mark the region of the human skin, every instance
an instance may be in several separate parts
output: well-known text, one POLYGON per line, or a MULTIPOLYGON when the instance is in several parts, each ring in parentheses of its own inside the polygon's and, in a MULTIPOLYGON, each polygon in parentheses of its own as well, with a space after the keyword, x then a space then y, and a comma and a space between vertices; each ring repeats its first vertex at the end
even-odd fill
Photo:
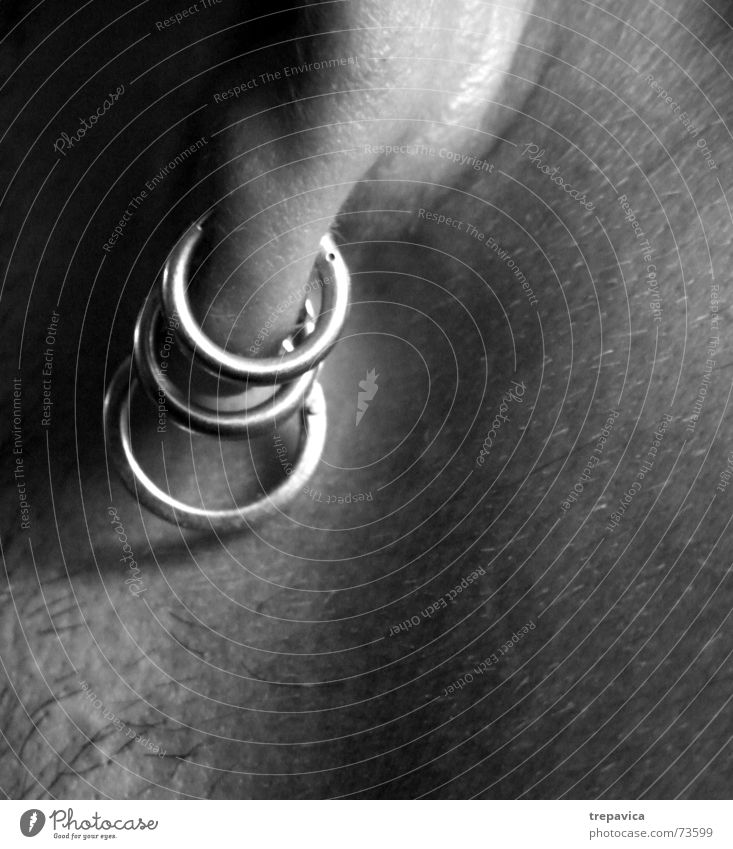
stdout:
MULTIPOLYGON (((554 798, 727 797, 730 788, 729 659, 728 281, 733 223, 728 205, 731 36, 724 7, 698 2, 419 4, 411 0, 297 9, 280 20, 237 26, 264 9, 215 6, 161 30, 155 24, 180 10, 170 2, 113 25, 63 67, 71 47, 55 42, 30 56, 2 104, 11 121, 2 162, 5 400, 12 411, 14 379, 21 378, 22 443, 5 434, 2 548, 6 576, 2 590, 0 790, 9 798, 312 798, 333 797, 554 798), (101 415, 104 387, 130 349, 134 319, 171 245, 192 220, 211 208, 211 255, 190 293, 207 332, 241 352, 295 285, 307 278, 321 232, 334 230, 353 276, 353 302, 343 340, 327 360, 320 379, 328 401, 328 441, 320 469, 285 514, 257 528, 225 536, 176 528, 151 515, 124 489, 105 453, 101 415), (111 250, 103 248, 129 201, 165 164, 203 135, 207 143, 144 197, 111 250), (274 69, 351 55, 358 63, 301 73, 216 102, 214 95, 274 69), (122 83, 126 92, 64 156, 52 147, 122 83), (358 386, 373 369, 379 386, 357 428, 358 386), (43 366, 50 348, 52 414, 44 427, 43 366), (24 523, 14 472, 18 456, 31 509, 24 523), (296 40, 243 57, 238 54, 279 41, 280 31, 296 40), (379 153, 379 145, 410 145, 413 152, 379 153), (121 532, 138 568, 130 571, 121 532)), ((140 400, 140 454, 153 465, 163 444, 173 487, 181 497, 218 497, 248 472, 246 446, 190 439, 171 425, 155 436, 156 411, 140 400)), ((4 77, 71 11, 61 2, 10 37, 4 77)), ((110 23, 110 11, 94 10, 75 20, 75 47, 110 23)), ((260 352, 276 350, 298 311, 295 303, 280 312, 260 352)))

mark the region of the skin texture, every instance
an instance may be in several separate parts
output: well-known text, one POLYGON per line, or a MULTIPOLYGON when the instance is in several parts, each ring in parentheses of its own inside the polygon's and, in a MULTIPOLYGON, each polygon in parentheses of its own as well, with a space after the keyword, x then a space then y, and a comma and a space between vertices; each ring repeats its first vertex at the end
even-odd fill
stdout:
MULTIPOLYGON (((9 798, 318 798, 335 796, 468 798, 724 798, 730 790, 730 493, 721 482, 728 463, 730 202, 728 185, 731 40, 726 4, 609 2, 474 4, 337 3, 237 27, 274 9, 215 7, 159 32, 155 23, 180 10, 166 3, 110 27, 109 13, 93 6, 75 21, 78 44, 96 35, 80 54, 56 41, 26 59, 22 81, 2 89, 2 110, 12 118, 2 170, 4 398, 12 410, 14 377, 22 380, 22 455, 12 433, 4 441, 0 671, 0 789, 9 798), (173 241, 193 219, 212 207, 211 244, 190 293, 208 332, 240 351, 311 265, 319 234, 332 225, 353 274, 353 303, 343 341, 327 360, 321 378, 329 407, 329 441, 311 489, 268 525, 225 537, 173 528, 140 509, 107 464, 101 424, 102 397, 111 372, 130 350, 133 321, 173 241), (338 56, 358 56, 359 64, 305 73, 218 103, 212 96, 266 71, 338 56), (102 248, 132 196, 173 157, 205 134, 203 155, 189 157, 146 197, 111 252, 102 248), (105 118, 64 156, 52 146, 122 82, 127 89, 105 118), (53 347, 51 426, 42 427, 44 351, 53 347), (363 151, 364 144, 421 144, 434 152, 387 155, 363 151), (378 386, 357 428, 358 386, 374 369, 378 386), (13 471, 20 455, 31 509, 24 529, 13 471), (474 157, 477 167, 452 163, 441 150, 474 157), (661 308, 649 290, 649 265, 656 266, 661 308), (302 35, 309 37, 242 57, 240 53, 302 35), (139 572, 124 563, 123 531, 139 572), (46 339, 54 309, 60 316, 52 345, 46 339)), ((246 444, 211 444, 168 427, 160 440, 155 409, 142 400, 135 411, 141 457, 160 469, 161 441, 172 486, 183 497, 225 498, 250 470, 246 444)), ((3 79, 73 10, 63 3, 42 10, 8 36, 3 79)), ((262 350, 278 345, 298 309, 283 309, 262 350)), ((271 480, 279 460, 265 440, 257 450, 271 480)))

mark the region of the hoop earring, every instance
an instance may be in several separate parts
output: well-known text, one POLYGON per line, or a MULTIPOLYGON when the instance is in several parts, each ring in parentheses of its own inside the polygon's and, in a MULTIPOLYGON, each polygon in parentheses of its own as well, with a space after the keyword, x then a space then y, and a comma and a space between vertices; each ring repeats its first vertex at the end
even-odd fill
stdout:
POLYGON ((262 358, 246 357, 229 352, 207 337, 191 312, 186 292, 191 258, 204 230, 198 221, 187 230, 166 259, 159 290, 149 296, 139 314, 135 329, 133 355, 120 364, 107 390, 104 402, 104 431, 107 448, 126 488, 155 515, 184 527, 225 531, 237 530, 277 513, 303 486, 320 462, 326 436, 326 402, 317 377, 320 364, 337 342, 345 322, 349 306, 350 276, 339 250, 330 234, 323 235, 315 265, 317 284, 323 293, 320 315, 315 320, 310 299, 306 300, 297 329, 282 344, 282 356, 262 358), (232 438, 259 434, 300 410, 301 435, 298 458, 284 480, 264 496, 248 504, 224 509, 214 509, 192 506, 171 496, 148 476, 137 461, 131 444, 130 401, 139 385, 156 404, 162 395, 176 425, 188 431, 232 438), (255 385, 272 387, 273 392, 265 401, 233 411, 223 411, 188 400, 156 362, 155 349, 162 323, 176 318, 175 338, 187 358, 215 377, 225 376, 230 382, 242 384, 243 392, 255 385))

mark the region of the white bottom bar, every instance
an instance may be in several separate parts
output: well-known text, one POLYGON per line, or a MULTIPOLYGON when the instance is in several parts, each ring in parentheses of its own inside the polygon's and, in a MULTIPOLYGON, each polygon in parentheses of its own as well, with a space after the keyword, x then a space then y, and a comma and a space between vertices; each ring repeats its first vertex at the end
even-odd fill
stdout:
POLYGON ((312 849, 364 849, 403 847, 434 849, 488 847, 526 847, 571 849, 582 846, 667 847, 699 847, 705 849, 733 846, 733 819, 730 802, 692 801, 608 802, 566 801, 445 801, 441 802, 373 801, 107 801, 3 802, 0 806, 0 846, 7 847, 91 845, 170 847, 252 847, 312 849))

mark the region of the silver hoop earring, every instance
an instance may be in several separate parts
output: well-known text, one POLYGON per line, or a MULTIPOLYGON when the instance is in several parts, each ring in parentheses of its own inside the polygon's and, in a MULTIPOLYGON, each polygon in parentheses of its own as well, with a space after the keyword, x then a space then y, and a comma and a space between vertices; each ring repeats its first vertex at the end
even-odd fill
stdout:
POLYGON ((187 296, 189 269, 193 253, 203 233, 200 221, 187 230, 168 256, 161 278, 160 290, 149 296, 139 314, 135 329, 133 354, 119 366, 107 390, 104 402, 104 428, 106 445, 121 478, 130 492, 153 513, 167 521, 189 528, 229 531, 246 527, 280 511, 303 486, 320 462, 326 436, 326 402, 317 377, 321 362, 337 342, 345 322, 349 306, 350 276, 339 250, 329 233, 322 238, 315 264, 316 284, 323 294, 320 315, 314 319, 310 298, 305 301, 299 327, 283 342, 281 356, 261 358, 247 357, 229 352, 205 335, 192 313, 187 296), (197 508, 173 497, 154 482, 139 465, 132 448, 130 422, 130 400, 139 386, 156 404, 162 395, 175 424, 188 431, 232 438, 259 434, 300 410, 301 437, 297 459, 284 480, 264 496, 244 506, 222 509, 197 508), (156 362, 155 350, 162 324, 176 319, 175 341, 187 357, 215 377, 224 376, 245 391, 253 386, 270 386, 274 392, 265 401, 233 411, 220 410, 188 400, 156 362))

